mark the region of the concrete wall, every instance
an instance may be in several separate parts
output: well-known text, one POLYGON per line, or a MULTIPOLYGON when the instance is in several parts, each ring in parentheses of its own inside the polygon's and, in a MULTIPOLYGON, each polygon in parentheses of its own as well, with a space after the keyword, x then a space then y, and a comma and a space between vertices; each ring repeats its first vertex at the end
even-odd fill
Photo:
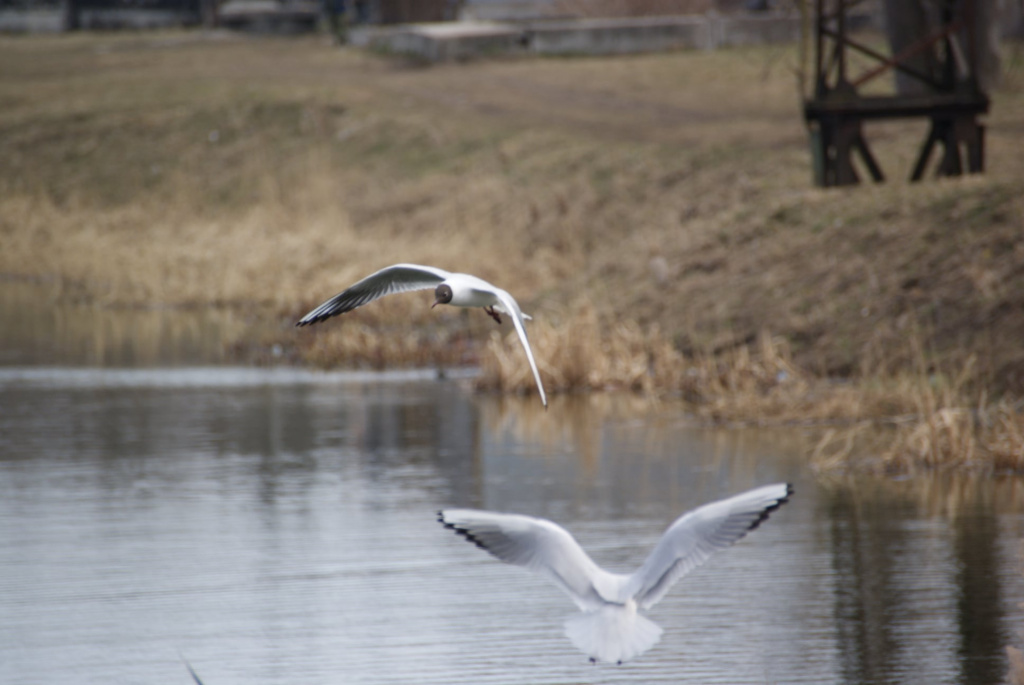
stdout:
POLYGON ((526 35, 531 51, 542 54, 622 54, 661 51, 676 49, 700 49, 795 42, 799 39, 801 27, 798 17, 776 14, 738 15, 712 15, 697 15, 552 22, 535 22, 527 26, 526 35))
POLYGON ((740 14, 718 17, 712 24, 712 47, 733 47, 747 45, 794 43, 799 40, 801 32, 800 20, 796 17, 776 14, 754 14, 746 15, 740 14))
POLYGON ((524 30, 527 49, 539 54, 624 54, 682 49, 707 49, 711 44, 710 24, 703 17, 663 17, 657 18, 575 21, 534 23, 524 30))
POLYGON ((517 22, 544 19, 571 19, 573 15, 561 10, 553 0, 488 0, 484 2, 468 0, 460 6, 460 19, 468 21, 480 21, 517 22))
MULTIPOLYGON (((79 13, 79 28, 100 30, 113 29, 148 29, 194 25, 200 22, 196 12, 171 10, 122 8, 103 9, 81 9, 79 13)), ((65 13, 62 9, 35 9, 23 10, 6 9, 0 12, 0 33, 56 33, 65 31, 65 13)))
POLYGON ((217 20, 219 25, 225 28, 261 34, 292 35, 312 32, 316 30, 321 14, 321 6, 316 2, 303 2, 297 1, 282 3, 272 0, 229 0, 221 3, 217 11, 217 20))
POLYGON ((354 29, 351 36, 353 44, 418 57, 428 61, 446 61, 501 54, 588 55, 628 54, 683 49, 711 49, 744 45, 795 42, 800 34, 800 22, 796 16, 767 14, 726 16, 704 15, 561 21, 536 21, 523 24, 488 22, 457 22, 446 24, 428 24, 383 28, 354 29))
POLYGON ((82 9, 79 14, 79 28, 84 29, 106 30, 111 29, 148 29, 194 25, 199 24, 199 15, 193 12, 169 10, 143 9, 82 9))
POLYGON ((59 9, 35 9, 25 10, 6 9, 0 12, 0 33, 55 33, 64 31, 64 12, 59 9))
POLYGON ((433 62, 461 60, 499 54, 508 54, 521 51, 522 30, 510 25, 485 23, 459 23, 410 25, 388 32, 379 31, 369 40, 363 43, 369 47, 418 57, 433 62))

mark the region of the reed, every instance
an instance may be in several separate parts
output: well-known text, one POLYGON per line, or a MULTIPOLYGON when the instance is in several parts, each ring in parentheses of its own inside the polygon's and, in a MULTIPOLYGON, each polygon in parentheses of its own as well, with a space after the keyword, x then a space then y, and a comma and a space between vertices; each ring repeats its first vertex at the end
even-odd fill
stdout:
MULTIPOLYGON (((570 316, 561 321, 542 320, 528 323, 528 336, 546 387, 553 392, 581 392, 597 390, 631 390, 650 394, 662 389, 680 374, 681 356, 664 338, 656 326, 644 331, 636 322, 606 323, 601 321, 594 306, 584 302, 572 307, 570 316)), ((493 331, 486 342, 485 353, 481 358, 481 375, 477 385, 481 388, 515 392, 529 392, 534 384, 529 366, 524 363, 522 348, 514 332, 504 335, 493 331)))
POLYGON ((891 472, 943 469, 979 469, 1001 473, 1024 473, 1024 417, 1018 408, 1004 400, 993 405, 966 406, 965 398, 959 398, 922 414, 915 421, 901 426, 892 443, 884 453, 882 463, 886 471, 891 472))
MULTIPOLYGON (((978 381, 974 359, 970 358, 953 374, 904 372, 893 377, 877 374, 842 383, 816 378, 793 363, 785 341, 763 332, 754 350, 744 345, 723 353, 685 358, 655 329, 644 331, 634 323, 603 324, 592 305, 580 304, 563 324, 541 323, 530 328, 531 342, 539 359, 545 384, 553 392, 579 392, 603 389, 629 389, 654 397, 682 396, 697 416, 714 423, 736 425, 774 425, 791 423, 824 427, 810 455, 819 472, 857 467, 891 474, 931 470, 978 470, 1017 473, 1024 471, 1024 413, 1008 399, 987 403, 985 393, 973 397, 970 390, 978 381)), ((520 393, 533 392, 533 382, 516 336, 493 332, 482 360, 478 387, 520 393)), ((930 366, 920 342, 913 338, 908 344, 920 370, 930 366)))
MULTIPOLYGON (((528 323, 529 336, 546 385, 554 392, 584 392, 596 390, 626 389, 661 398, 683 398, 697 415, 709 421, 736 425, 854 421, 890 416, 893 411, 907 411, 912 401, 900 388, 881 389, 818 378, 793 362, 787 341, 763 331, 753 348, 743 345, 724 351, 686 356, 678 350, 656 325, 645 329, 633 321, 617 322, 601 318, 592 304, 581 303, 564 319, 528 323)), ((523 365, 522 352, 515 334, 492 333, 482 358, 478 387, 520 393, 530 393, 533 383, 528 366, 523 365)))
MULTIPOLYGON (((855 425, 830 428, 822 433, 812 453, 812 461, 819 471, 858 469, 890 474, 904 474, 925 471, 974 470, 992 473, 1024 473, 1024 415, 1019 404, 1005 398, 988 403, 984 391, 975 396, 963 388, 972 366, 968 362, 956 377, 903 375, 885 394, 883 406, 901 405, 901 411, 872 416, 868 415, 854 416, 855 425)), ((870 388, 861 392, 862 398, 877 395, 878 391, 870 388)))
POLYGON ((477 364, 479 347, 463 332, 454 327, 441 325, 425 320, 419 323, 414 320, 406 324, 380 325, 352 314, 341 321, 317 324, 322 330, 304 330, 299 333, 298 352, 303 362, 326 368, 338 366, 341 359, 345 368, 365 368, 379 370, 397 367, 438 367, 469 366, 477 364))

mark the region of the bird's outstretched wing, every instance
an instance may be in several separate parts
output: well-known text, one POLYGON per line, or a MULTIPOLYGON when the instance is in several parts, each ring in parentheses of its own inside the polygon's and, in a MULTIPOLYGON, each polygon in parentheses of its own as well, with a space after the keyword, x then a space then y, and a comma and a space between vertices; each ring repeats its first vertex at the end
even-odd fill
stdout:
POLYGON ((368 276, 321 304, 301 318, 295 325, 300 327, 315 323, 339 314, 347 312, 389 294, 434 288, 450 276, 449 272, 433 267, 410 264, 397 264, 380 270, 368 276))
POLYGON ((583 550, 567 530, 548 520, 526 516, 467 509, 450 509, 437 512, 439 522, 504 562, 527 568, 551 579, 569 595, 581 610, 593 610, 605 604, 594 588, 593 581, 599 575, 604 573, 583 550))
POLYGON ((759 488, 700 507, 679 517, 667 530, 643 565, 627 580, 626 593, 635 599, 640 608, 646 609, 656 604, 676 581, 701 564, 714 552, 729 547, 768 518, 769 514, 786 502, 793 491, 791 484, 781 483, 759 488))
POLYGON ((495 289, 494 294, 497 298, 501 307, 510 317, 524 349, 534 377, 542 404, 547 408, 546 396, 536 363, 532 352, 523 321, 524 316, 514 298, 504 290, 495 289))

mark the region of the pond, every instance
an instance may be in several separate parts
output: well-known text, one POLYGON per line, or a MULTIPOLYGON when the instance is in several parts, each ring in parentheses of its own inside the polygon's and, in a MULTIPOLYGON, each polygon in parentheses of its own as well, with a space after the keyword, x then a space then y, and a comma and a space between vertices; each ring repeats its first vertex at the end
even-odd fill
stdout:
POLYGON ((1024 597, 1024 486, 1014 479, 821 480, 806 467, 799 430, 718 430, 695 425, 680 407, 624 397, 556 397, 546 413, 534 399, 474 395, 457 375, 439 381, 433 373, 350 374, 220 366, 97 365, 93 359, 64 358, 58 367, 38 358, 0 368, 0 664, 2 683, 191 683, 186 659, 206 685, 226 683, 954 683, 990 685, 1006 676, 1006 644, 1020 644, 1024 597), (684 578, 649 614, 666 632, 654 649, 624 666, 593 665, 562 635, 562 621, 576 609, 556 587, 520 569, 502 564, 437 524, 437 509, 468 506, 545 516, 566 526, 601 566, 625 572, 640 564, 667 524, 686 509, 759 485, 785 480, 794 483, 795 497, 750 536, 684 578))

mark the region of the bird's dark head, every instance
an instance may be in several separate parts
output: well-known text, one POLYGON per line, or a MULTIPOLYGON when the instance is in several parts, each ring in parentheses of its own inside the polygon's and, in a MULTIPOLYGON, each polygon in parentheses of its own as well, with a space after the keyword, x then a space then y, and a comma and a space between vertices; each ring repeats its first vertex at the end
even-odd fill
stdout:
POLYGON ((432 306, 432 308, 440 304, 446 304, 451 302, 453 296, 453 292, 450 286, 446 284, 440 284, 435 290, 435 300, 432 306))

